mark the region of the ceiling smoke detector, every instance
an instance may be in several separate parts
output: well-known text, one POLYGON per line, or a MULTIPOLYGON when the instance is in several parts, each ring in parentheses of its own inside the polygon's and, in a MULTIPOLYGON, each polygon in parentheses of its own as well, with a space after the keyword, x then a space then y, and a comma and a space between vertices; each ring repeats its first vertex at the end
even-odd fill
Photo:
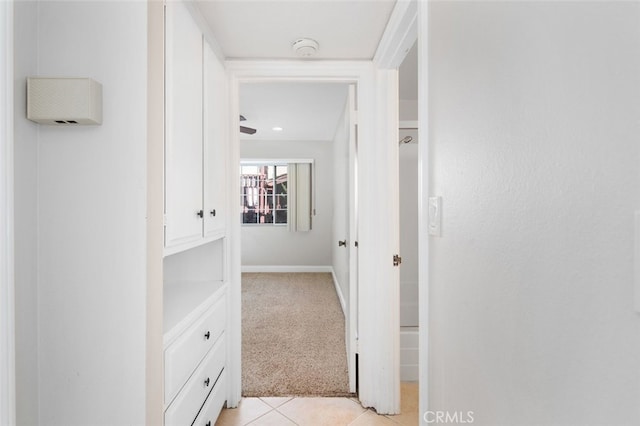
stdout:
POLYGON ((315 56, 319 48, 319 44, 314 40, 307 38, 302 38, 297 40, 293 43, 292 48, 296 55, 303 58, 309 58, 315 56))

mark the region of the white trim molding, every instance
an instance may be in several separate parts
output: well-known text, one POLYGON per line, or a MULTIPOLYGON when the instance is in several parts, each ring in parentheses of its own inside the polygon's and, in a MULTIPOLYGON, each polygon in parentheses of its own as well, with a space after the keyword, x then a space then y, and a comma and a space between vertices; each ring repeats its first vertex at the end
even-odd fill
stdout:
MULTIPOLYGON (((420 135, 420 141, 418 145, 418 166, 419 174, 418 191, 419 227, 418 231, 419 275, 419 376, 419 413, 426 413, 429 409, 429 355, 429 338, 430 334, 429 311, 430 302, 429 263, 428 209, 425 202, 429 196, 430 179, 429 162, 429 109, 428 65, 429 43, 428 37, 429 3, 425 0, 420 0, 418 6, 418 124, 420 135)), ((427 425, 425 417, 421 415, 420 425, 427 425)))
MULTIPOLYGON (((341 287, 338 280, 334 270, 333 267, 329 267, 331 271, 333 281, 338 298, 346 321, 347 316, 346 305, 343 293, 342 292, 341 287)), ((348 331, 347 329, 346 334, 348 337, 348 331)))
POLYGON ((416 121, 400 121, 399 124, 399 129, 419 129, 419 123, 416 119, 416 121))
POLYGON ((13 185, 13 63, 13 1, 0 2, 0 20, 2 31, 0 31, 0 95, 0 424, 9 426, 16 425, 15 362, 14 267, 14 224, 13 220, 14 208, 13 185))
MULTIPOLYGON (((296 81, 319 82, 337 82, 357 85, 358 125, 358 182, 368 182, 359 188, 358 230, 359 250, 358 260, 359 282, 368 284, 358 292, 359 306, 367 309, 358 309, 359 321, 359 397, 364 406, 375 408, 380 414, 394 414, 399 412, 399 322, 395 320, 399 310, 399 299, 397 289, 389 280, 393 280, 392 251, 396 249, 392 226, 387 226, 394 221, 393 206, 379 207, 380 187, 389 188, 387 183, 395 178, 387 174, 393 171, 393 157, 387 152, 398 132, 397 107, 395 115, 389 116, 388 105, 380 105, 395 96, 393 78, 394 71, 378 70, 372 61, 227 61, 226 65, 230 80, 230 112, 232 129, 237 129, 239 113, 239 88, 242 83, 296 81), (395 128, 395 136, 390 135, 390 128, 395 128), (376 210, 375 215, 365 213, 376 210)), ((229 311, 234 313, 229 325, 230 348, 229 359, 230 397, 239 396, 241 387, 241 368, 239 360, 241 355, 241 325, 240 320, 241 302, 240 285, 231 285, 229 293, 229 311)), ((240 282, 240 215, 232 212, 229 236, 232 247, 230 251, 230 282, 240 282)), ((234 131, 230 141, 230 164, 239 164, 239 133, 234 131)), ((234 194, 239 193, 238 182, 232 182, 229 189, 234 194)), ((238 401, 231 399, 228 403, 232 406, 238 401)), ((392 192, 384 190, 385 196, 392 192)))
POLYGON ((398 0, 393 10, 385 31, 380 41, 373 60, 378 67, 384 69, 391 69, 399 67, 415 42, 417 38, 418 28, 417 16, 418 0, 398 0))

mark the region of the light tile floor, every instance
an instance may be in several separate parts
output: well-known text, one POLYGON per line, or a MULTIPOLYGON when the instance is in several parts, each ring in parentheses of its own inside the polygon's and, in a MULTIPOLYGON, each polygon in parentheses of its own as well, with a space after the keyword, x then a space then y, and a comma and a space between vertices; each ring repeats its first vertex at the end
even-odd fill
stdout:
POLYGON ((393 425, 414 426, 418 424, 418 384, 414 382, 402 382, 401 387, 401 414, 393 416, 385 416, 376 414, 373 410, 363 408, 356 398, 283 397, 243 398, 237 409, 223 409, 215 426, 326 426, 362 426, 393 425))

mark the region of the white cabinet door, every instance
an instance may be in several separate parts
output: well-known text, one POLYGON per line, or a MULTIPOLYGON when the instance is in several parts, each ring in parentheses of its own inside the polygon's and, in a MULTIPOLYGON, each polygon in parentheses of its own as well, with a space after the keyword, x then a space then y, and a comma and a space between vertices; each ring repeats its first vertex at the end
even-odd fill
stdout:
POLYGON ((205 41, 203 54, 204 58, 204 185, 204 238, 216 238, 224 235, 225 225, 226 163, 225 159, 226 153, 228 117, 228 102, 226 73, 223 65, 205 41))
POLYGON ((180 2, 167 2, 166 8, 165 77, 165 89, 166 93, 165 108, 165 211, 166 218, 165 235, 165 247, 173 247, 188 244, 202 239, 203 221, 203 207, 202 203, 203 187, 202 137, 203 127, 203 93, 202 34, 184 4, 180 2))

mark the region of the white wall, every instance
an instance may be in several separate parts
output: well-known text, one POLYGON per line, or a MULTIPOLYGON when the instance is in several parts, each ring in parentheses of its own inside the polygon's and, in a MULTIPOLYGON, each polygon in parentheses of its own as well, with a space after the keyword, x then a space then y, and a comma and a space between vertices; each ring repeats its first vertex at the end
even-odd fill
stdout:
POLYGON ((146 86, 146 5, 142 2, 43 2, 18 4, 16 51, 17 55, 16 94, 25 92, 24 77, 34 74, 37 54, 37 74, 43 76, 78 76, 94 78, 103 84, 104 125, 94 127, 60 127, 40 126, 36 148, 34 125, 24 121, 24 98, 17 96, 16 137, 16 207, 22 217, 15 227, 22 237, 16 247, 17 287, 23 287, 16 302, 19 309, 25 308, 18 319, 18 335, 24 333, 18 345, 17 359, 24 358, 18 368, 18 408, 21 424, 71 425, 106 425, 143 424, 145 413, 145 266, 146 86), (36 43, 34 39, 36 23, 39 29, 36 43))
POLYGON ((476 425, 640 425, 640 316, 632 309, 633 255, 633 212, 640 209, 640 4, 617 2, 434 2, 429 4, 429 140, 431 148, 431 194, 443 197, 443 236, 430 240, 430 410, 473 411, 476 425))
MULTIPOLYGON (((418 251, 418 196, 418 129, 400 129, 399 131, 399 140, 410 135, 413 139, 412 143, 399 145, 399 185, 400 253, 402 257, 402 264, 400 270, 400 326, 418 326, 419 321, 418 300, 418 264, 419 260, 418 251)), ((417 80, 417 43, 404 60, 399 69, 399 121, 418 121, 417 80)), ((409 338, 413 343, 413 336, 409 338)))
POLYGON ((14 125, 13 121, 14 113, 14 72, 13 68, 14 60, 14 36, 13 19, 14 11, 12 2, 1 2, 0 7, 0 74, 0 361, 0 424, 12 425, 16 424, 15 377, 16 364, 15 353, 15 295, 14 210, 14 125))
POLYGON ((325 141, 241 141, 241 158, 250 159, 315 159, 315 185, 316 214, 312 219, 312 230, 308 232, 289 232, 286 226, 242 226, 242 266, 327 266, 331 264, 332 225, 333 209, 333 181, 332 142, 325 141))
POLYGON ((349 139, 350 135, 349 100, 348 98, 338 124, 332 145, 333 163, 334 167, 333 174, 333 181, 334 203, 332 236, 334 243, 332 247, 332 260, 331 264, 345 304, 345 308, 349 310, 349 247, 338 247, 337 241, 349 239, 349 139))
POLYGON ((400 187, 399 196, 399 210, 400 254, 402 258, 402 263, 400 269, 400 326, 418 326, 419 322, 418 289, 418 197, 418 129, 400 129, 399 134, 400 139, 406 136, 412 136, 414 141, 399 146, 399 183, 400 187))
POLYGON ((26 104, 26 77, 37 75, 37 34, 37 2, 14 2, 14 134, 15 142, 14 146, 15 236, 15 267, 16 361, 16 409, 17 425, 37 425, 39 421, 38 398, 38 354, 39 350, 38 341, 37 287, 38 253, 37 247, 38 233, 38 192, 37 188, 38 172, 38 125, 25 118, 26 104))
POLYGON ((163 259, 163 273, 164 283, 168 283, 173 285, 187 282, 202 281, 222 281, 225 279, 224 262, 224 239, 217 240, 179 253, 168 256, 163 259))
POLYGON ((413 121, 418 120, 418 100, 399 99, 399 120, 413 121))

